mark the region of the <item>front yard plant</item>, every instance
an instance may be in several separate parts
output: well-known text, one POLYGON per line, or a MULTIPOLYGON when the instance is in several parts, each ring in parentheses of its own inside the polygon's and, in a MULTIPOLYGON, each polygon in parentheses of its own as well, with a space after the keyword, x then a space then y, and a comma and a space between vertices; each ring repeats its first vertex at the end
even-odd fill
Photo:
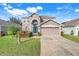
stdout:
POLYGON ((19 56, 39 56, 40 54, 40 39, 38 38, 33 38, 29 37, 25 39, 29 39, 20 43, 22 44, 18 44, 17 40, 19 40, 17 38, 11 35, 9 35, 7 36, 0 37, 0 55, 5 56, 16 56, 14 55, 19 56))
POLYGON ((7 34, 10 35, 16 35, 19 30, 20 32, 20 29, 16 27, 12 26, 8 26, 7 30, 7 34))

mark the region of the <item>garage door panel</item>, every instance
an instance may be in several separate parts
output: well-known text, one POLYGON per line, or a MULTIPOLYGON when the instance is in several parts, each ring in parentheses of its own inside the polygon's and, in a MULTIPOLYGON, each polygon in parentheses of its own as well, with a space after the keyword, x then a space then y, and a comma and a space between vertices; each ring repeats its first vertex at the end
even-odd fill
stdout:
POLYGON ((41 31, 42 36, 58 36, 59 34, 59 28, 57 27, 52 27, 54 28, 50 27, 46 28, 48 27, 43 27, 42 26, 41 31))

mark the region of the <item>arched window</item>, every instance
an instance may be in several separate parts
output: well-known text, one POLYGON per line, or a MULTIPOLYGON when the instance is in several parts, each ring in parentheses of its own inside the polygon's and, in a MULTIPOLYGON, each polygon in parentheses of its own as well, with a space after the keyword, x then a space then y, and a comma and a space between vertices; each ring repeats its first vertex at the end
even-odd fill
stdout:
POLYGON ((32 23, 32 31, 33 33, 37 33, 38 31, 38 24, 37 20, 33 20, 32 23))

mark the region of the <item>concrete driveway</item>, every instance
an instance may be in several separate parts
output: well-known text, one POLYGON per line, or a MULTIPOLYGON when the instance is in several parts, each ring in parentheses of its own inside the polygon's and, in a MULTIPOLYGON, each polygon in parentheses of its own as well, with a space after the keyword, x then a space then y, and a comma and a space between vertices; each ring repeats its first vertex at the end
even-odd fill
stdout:
POLYGON ((49 38, 43 37, 41 37, 41 56, 79 56, 79 43, 74 42, 70 40, 64 38, 60 36, 56 36, 56 37, 49 38))

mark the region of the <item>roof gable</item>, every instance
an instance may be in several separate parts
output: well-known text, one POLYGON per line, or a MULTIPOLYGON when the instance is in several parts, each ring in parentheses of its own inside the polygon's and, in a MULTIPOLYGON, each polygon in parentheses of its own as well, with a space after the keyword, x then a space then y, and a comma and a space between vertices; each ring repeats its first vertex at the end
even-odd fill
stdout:
POLYGON ((42 23, 40 26, 45 25, 55 25, 59 26, 60 24, 52 20, 48 20, 48 21, 42 23))

